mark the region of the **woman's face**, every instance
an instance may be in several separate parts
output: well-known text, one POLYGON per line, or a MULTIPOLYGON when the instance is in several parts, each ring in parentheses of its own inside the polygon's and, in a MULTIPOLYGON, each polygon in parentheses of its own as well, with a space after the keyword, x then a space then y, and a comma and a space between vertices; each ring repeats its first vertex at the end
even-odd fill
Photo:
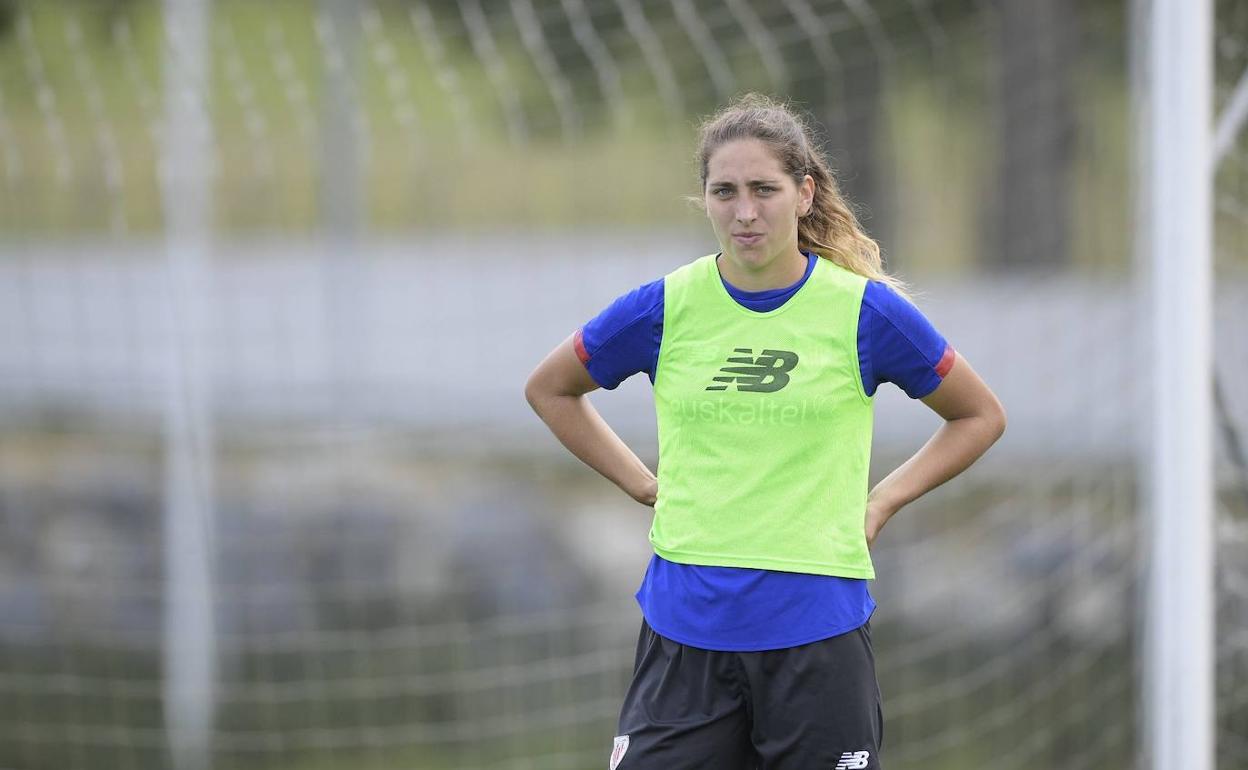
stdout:
POLYGON ((756 139, 740 139, 723 144, 713 152, 708 160, 707 177, 704 195, 707 212, 724 256, 744 273, 755 274, 767 272, 790 258, 799 256, 797 218, 809 211, 813 199, 814 181, 809 175, 798 186, 784 170, 780 161, 766 144, 756 139))

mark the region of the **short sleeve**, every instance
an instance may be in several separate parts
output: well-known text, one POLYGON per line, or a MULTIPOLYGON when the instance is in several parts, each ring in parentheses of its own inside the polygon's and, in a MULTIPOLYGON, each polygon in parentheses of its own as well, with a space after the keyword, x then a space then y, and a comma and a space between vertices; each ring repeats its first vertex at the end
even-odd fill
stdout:
POLYGON ((953 365, 956 355, 954 349, 917 308, 882 282, 869 281, 864 291, 859 323, 859 358, 864 389, 868 395, 873 395, 880 382, 893 382, 912 398, 922 398, 936 389, 953 365))
POLYGON ((645 371, 653 382, 661 338, 663 318, 664 280, 660 279, 639 287, 617 298, 605 309, 579 329, 574 338, 577 354, 596 383, 608 390, 614 389, 627 378, 639 372, 645 371))

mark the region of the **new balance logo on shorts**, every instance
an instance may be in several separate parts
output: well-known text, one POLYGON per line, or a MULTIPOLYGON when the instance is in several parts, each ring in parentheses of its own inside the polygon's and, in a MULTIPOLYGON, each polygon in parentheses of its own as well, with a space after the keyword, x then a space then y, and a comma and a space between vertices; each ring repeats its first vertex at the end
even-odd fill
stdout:
POLYGON ((727 362, 736 366, 724 366, 719 370, 727 376, 714 376, 713 381, 720 384, 708 386, 707 391, 722 391, 727 389, 729 384, 735 383, 738 391, 757 392, 773 392, 782 390, 789 382, 788 372, 795 368, 799 360, 796 353, 782 350, 764 349, 758 357, 754 357, 752 348, 735 348, 733 352, 744 356, 728 357, 727 362))
POLYGON ((846 752, 842 754, 840 759, 834 770, 860 770, 867 767, 870 754, 868 751, 859 751, 855 752, 846 752))

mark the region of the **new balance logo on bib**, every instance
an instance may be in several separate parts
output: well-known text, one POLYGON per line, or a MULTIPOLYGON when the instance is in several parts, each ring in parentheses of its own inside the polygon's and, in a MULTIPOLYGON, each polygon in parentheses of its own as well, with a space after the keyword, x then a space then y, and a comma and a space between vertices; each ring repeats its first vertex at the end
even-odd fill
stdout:
POLYGON ((712 377, 715 383, 728 383, 708 386, 706 391, 722 391, 727 389, 729 384, 735 383, 738 391, 751 392, 775 392, 784 388, 791 381, 788 373, 795 368, 799 360, 796 353, 789 351, 769 349, 763 349, 756 359, 751 348, 734 348, 734 353, 746 355, 727 358, 727 363, 735 365, 722 367, 720 371, 726 374, 712 377))

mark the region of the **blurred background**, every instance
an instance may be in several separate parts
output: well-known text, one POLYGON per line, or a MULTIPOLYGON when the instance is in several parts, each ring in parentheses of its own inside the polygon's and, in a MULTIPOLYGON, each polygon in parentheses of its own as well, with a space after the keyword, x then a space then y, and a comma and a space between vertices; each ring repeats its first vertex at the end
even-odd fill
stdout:
MULTIPOLYGON (((791 99, 814 116, 841 179, 893 271, 914 285, 917 304, 1003 399, 1011 428, 983 461, 899 514, 877 544, 875 648, 886 713, 885 760, 889 768, 1126 768, 1139 766, 1151 349, 1140 166, 1143 0, 0 0, 0 769, 592 768, 606 766, 641 618, 633 597, 648 559, 649 512, 568 455, 524 403, 523 381, 542 356, 618 295, 716 248, 709 226, 685 196, 700 194, 693 154, 696 120, 747 88, 791 99)), ((1220 137, 1214 188, 1217 542, 1217 767, 1248 768, 1248 342, 1248 131, 1220 137)), ((873 482, 903 461, 939 426, 936 416, 889 385, 877 397, 873 482)), ((1248 67, 1248 3, 1216 0, 1214 116, 1225 114, 1248 67)), ((641 376, 591 400, 652 468, 657 451, 649 383, 641 376)))

